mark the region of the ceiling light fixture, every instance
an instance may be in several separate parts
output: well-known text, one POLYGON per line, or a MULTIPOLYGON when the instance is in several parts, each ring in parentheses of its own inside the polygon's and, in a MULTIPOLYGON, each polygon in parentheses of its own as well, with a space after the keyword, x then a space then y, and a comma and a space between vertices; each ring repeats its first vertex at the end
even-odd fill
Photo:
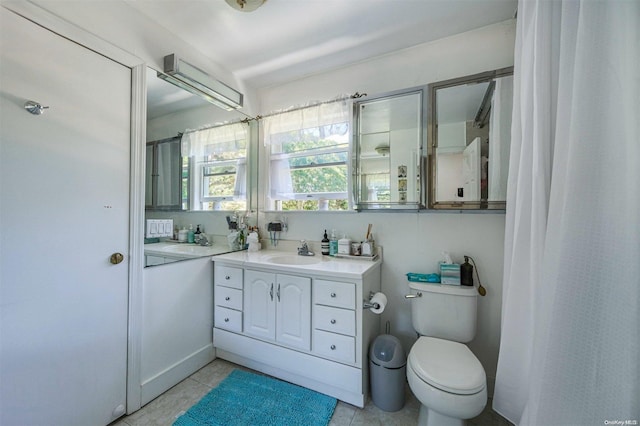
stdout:
POLYGON ((243 107, 243 94, 217 80, 198 68, 180 59, 175 54, 171 54, 164 57, 164 73, 158 72, 158 77, 187 91, 192 93, 225 110, 230 111, 243 107))
POLYGON ((385 156, 389 154, 390 152, 390 146, 387 144, 383 144, 379 145, 374 148, 376 152, 380 155, 385 156))
POLYGON ((267 0, 226 0, 226 3, 230 5, 234 9, 245 12, 250 12, 255 10, 264 4, 267 0))

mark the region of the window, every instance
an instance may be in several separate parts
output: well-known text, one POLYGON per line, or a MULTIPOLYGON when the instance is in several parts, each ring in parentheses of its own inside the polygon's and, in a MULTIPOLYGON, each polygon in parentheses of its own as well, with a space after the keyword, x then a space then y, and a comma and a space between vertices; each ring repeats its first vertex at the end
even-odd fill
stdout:
POLYGON ((185 133, 182 140, 184 153, 186 151, 195 163, 196 175, 191 183, 193 196, 190 202, 192 210, 246 210, 246 158, 248 138, 248 125, 241 123, 234 123, 192 132, 185 133))
POLYGON ((273 115, 264 119, 264 135, 268 156, 269 184, 266 197, 267 208, 271 210, 349 210, 349 197, 350 103, 343 101, 338 101, 273 115))

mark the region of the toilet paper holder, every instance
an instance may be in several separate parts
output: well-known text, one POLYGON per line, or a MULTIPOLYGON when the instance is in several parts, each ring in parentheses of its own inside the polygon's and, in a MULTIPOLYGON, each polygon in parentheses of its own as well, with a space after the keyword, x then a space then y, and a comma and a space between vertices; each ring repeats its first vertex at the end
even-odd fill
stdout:
MULTIPOLYGON (((363 303, 363 309, 378 309, 380 308, 380 304, 378 303, 371 303, 370 301, 364 300, 363 303)), ((375 294, 374 292, 370 292, 369 295, 369 300, 371 300, 375 294)))

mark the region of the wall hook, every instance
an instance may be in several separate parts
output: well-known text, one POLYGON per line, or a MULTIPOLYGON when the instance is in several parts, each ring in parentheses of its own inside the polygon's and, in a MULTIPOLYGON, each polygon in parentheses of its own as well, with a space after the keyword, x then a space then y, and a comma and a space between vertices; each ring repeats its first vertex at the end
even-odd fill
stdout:
POLYGON ((49 108, 49 106, 44 106, 36 102, 32 101, 29 101, 25 102, 24 107, 30 113, 35 115, 39 115, 43 114, 44 110, 49 108))

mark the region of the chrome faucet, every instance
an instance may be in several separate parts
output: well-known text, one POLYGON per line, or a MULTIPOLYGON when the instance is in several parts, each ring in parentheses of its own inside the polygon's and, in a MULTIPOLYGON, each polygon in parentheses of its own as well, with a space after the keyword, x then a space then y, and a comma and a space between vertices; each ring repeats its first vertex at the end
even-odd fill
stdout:
POLYGON ((206 235, 202 233, 200 234, 196 234, 195 237, 194 241, 195 243, 200 245, 201 246, 208 246, 211 244, 210 243, 206 235))
POLYGON ((307 243, 305 240, 301 240, 301 247, 298 247, 298 255, 303 256, 314 256, 315 254, 314 252, 310 251, 309 250, 307 243))

